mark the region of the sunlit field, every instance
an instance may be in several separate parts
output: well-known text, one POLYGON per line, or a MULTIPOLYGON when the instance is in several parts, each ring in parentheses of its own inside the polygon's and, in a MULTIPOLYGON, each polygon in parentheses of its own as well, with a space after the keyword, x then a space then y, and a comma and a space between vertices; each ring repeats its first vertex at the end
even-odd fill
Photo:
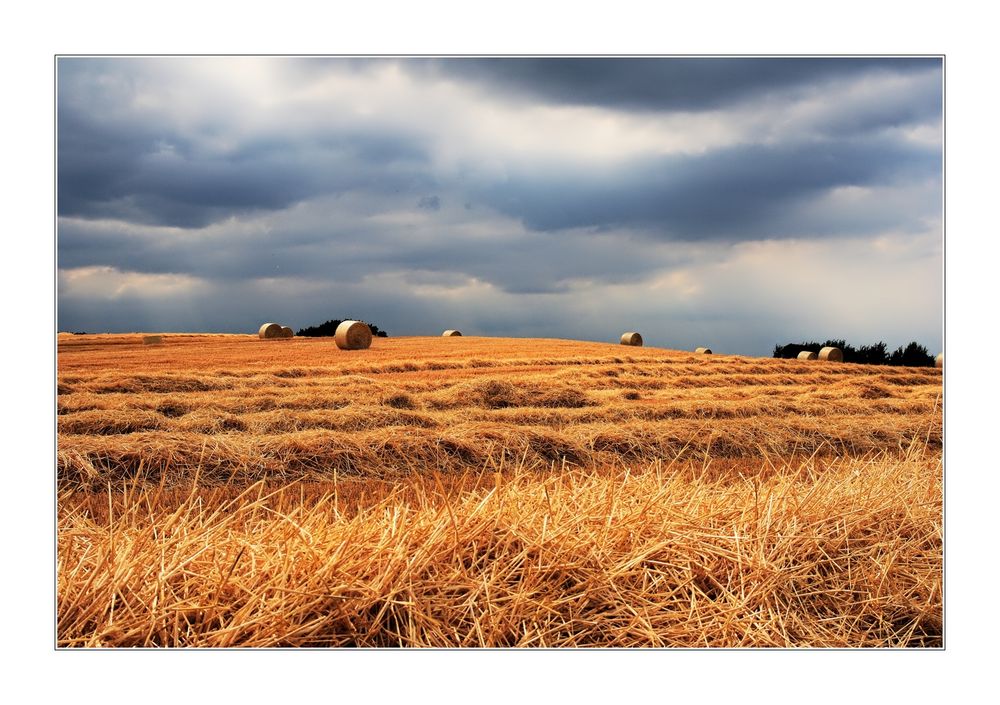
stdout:
POLYGON ((478 338, 376 338, 369 350, 340 351, 330 338, 261 341, 255 336, 165 334, 162 345, 143 345, 141 335, 58 336, 57 640, 59 646, 340 646, 917 647, 942 645, 942 370, 714 355, 563 340, 478 338))

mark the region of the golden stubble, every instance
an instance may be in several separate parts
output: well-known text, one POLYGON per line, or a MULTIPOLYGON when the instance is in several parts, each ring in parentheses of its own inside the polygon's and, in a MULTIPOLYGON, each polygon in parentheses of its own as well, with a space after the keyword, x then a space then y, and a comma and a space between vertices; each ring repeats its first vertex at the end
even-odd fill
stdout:
POLYGON ((330 339, 259 340, 250 336, 164 336, 162 346, 143 346, 140 336, 63 336, 58 341, 58 642, 59 646, 940 646, 942 642, 941 370, 773 360, 568 341, 464 338, 375 339, 369 351, 340 351, 330 339))

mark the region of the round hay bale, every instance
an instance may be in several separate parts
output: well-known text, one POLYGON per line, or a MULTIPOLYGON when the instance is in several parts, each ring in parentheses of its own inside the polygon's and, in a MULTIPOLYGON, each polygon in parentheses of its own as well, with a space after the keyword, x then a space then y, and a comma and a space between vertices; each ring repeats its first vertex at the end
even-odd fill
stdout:
POLYGON ((797 359, 800 360, 817 360, 817 353, 815 352, 803 350, 798 354, 797 359))
POLYGON ((453 330, 449 329, 444 331, 442 335, 444 337, 449 337, 462 336, 461 332, 457 330, 453 330))
POLYGON ((839 348, 827 346, 821 349, 818 355, 818 359, 821 360, 833 362, 843 362, 843 353, 839 348))
POLYGON ((259 339, 276 339, 282 337, 281 331, 281 327, 279 324, 271 322, 272 323, 266 323, 261 326, 259 330, 259 339))
POLYGON ((359 321, 343 321, 337 328, 335 334, 335 342, 340 349, 353 350, 366 349, 370 347, 372 340, 372 334, 370 329, 367 324, 359 321))
POLYGON ((944 358, 943 353, 941 353, 936 356, 935 361, 935 367, 938 368, 943 368, 943 364, 944 358))
POLYGON ((289 327, 285 326, 281 326, 281 338, 293 338, 294 334, 293 330, 289 327))
POLYGON ((642 336, 637 332, 627 332, 622 335, 620 341, 622 345, 637 346, 643 346, 643 341, 642 336))
POLYGON ((158 335, 147 335, 143 337, 143 345, 155 345, 162 344, 162 336, 158 335))
POLYGON ((712 350, 710 348, 704 347, 698 347, 694 350, 696 354, 706 354, 710 355, 712 354, 712 350))

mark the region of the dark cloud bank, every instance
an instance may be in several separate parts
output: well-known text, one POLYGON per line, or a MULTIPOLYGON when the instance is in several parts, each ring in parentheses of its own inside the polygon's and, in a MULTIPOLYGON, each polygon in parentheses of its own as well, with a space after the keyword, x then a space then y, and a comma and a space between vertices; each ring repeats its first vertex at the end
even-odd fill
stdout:
MULTIPOLYGON (((585 105, 597 105, 627 110, 696 111, 715 109, 763 98, 786 91, 800 91, 838 79, 846 79, 886 73, 903 74, 939 71, 940 59, 928 58, 620 58, 565 58, 439 59, 413 62, 416 70, 447 75, 541 101, 585 105)), ((921 108, 940 109, 940 101, 921 108)))

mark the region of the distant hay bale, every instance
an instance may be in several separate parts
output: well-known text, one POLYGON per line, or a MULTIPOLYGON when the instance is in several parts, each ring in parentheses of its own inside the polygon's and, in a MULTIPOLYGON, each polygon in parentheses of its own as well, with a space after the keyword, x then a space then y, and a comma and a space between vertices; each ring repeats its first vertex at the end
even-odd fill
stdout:
POLYGON ((143 345, 155 345, 162 344, 162 335, 147 335, 143 337, 143 345))
POLYGON ((935 368, 943 368, 944 355, 941 353, 936 356, 935 361, 935 368))
POLYGON ((843 353, 839 348, 827 346, 821 349, 818 355, 818 359, 821 360, 833 362, 843 362, 843 353))
POLYGON ((340 349, 353 350, 366 349, 370 347, 372 340, 372 334, 370 329, 367 324, 359 321, 343 321, 337 328, 335 334, 335 342, 340 349))
POLYGON ((264 323, 259 330, 259 339, 276 339, 282 337, 282 327, 276 323, 264 323))
POLYGON ((643 346, 643 341, 642 336, 637 332, 626 332, 621 337, 620 341, 622 345, 637 346, 643 346))
POLYGON ((461 332, 457 330, 453 330, 449 329, 444 331, 442 335, 444 337, 449 337, 462 336, 461 332))
POLYGON ((800 360, 817 360, 817 353, 815 352, 803 350, 798 354, 797 359, 800 360))
POLYGON ((704 347, 698 347, 694 350, 696 354, 706 354, 710 355, 712 354, 712 350, 710 348, 704 347))
POLYGON ((281 326, 281 338, 293 338, 294 334, 293 330, 289 327, 285 326, 281 326))

